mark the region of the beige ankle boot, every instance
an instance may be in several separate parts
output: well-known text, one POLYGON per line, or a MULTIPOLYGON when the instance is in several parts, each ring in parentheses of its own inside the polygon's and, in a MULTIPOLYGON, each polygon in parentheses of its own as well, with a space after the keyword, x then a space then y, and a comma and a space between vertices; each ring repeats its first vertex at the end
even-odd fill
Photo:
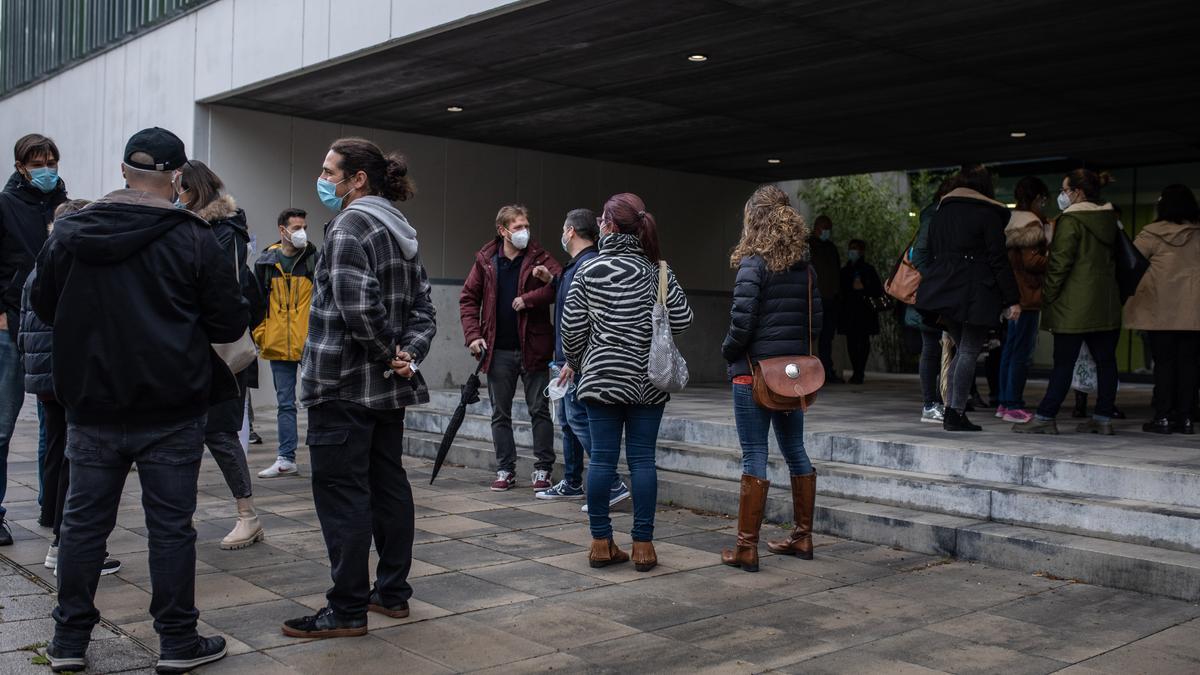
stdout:
POLYGON ((265 538, 265 533, 257 516, 252 497, 237 499, 238 518, 234 528, 220 543, 220 548, 224 550, 235 550, 248 547, 265 538))

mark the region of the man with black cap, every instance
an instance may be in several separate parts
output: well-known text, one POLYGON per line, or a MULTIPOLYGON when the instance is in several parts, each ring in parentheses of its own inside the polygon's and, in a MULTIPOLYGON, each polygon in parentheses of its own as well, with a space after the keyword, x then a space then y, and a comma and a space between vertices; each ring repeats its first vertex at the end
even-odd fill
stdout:
POLYGON ((122 168, 128 187, 113 192, 83 210, 58 220, 53 234, 38 258, 38 276, 32 290, 32 305, 39 318, 54 327, 54 385, 57 398, 66 409, 69 428, 66 454, 71 463, 71 479, 60 532, 58 605, 53 612, 57 630, 47 652, 53 671, 83 670, 91 631, 101 616, 93 604, 106 541, 113 528, 124 484, 132 463, 137 464, 149 537, 149 562, 153 595, 150 609, 160 640, 159 673, 183 672, 225 656, 224 638, 198 636, 195 601, 195 531, 192 526, 207 410, 211 403, 238 396, 236 381, 209 344, 236 342, 245 330, 250 317, 235 272, 205 221, 174 205, 173 177, 187 159, 182 141, 168 130, 153 128, 138 132, 127 143, 122 168))

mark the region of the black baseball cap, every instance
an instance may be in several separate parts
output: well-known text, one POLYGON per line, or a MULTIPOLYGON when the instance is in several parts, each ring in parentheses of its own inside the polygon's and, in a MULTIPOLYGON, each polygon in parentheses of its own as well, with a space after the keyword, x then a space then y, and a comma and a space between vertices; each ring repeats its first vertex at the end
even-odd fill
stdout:
POLYGON ((128 167, 149 171, 174 171, 188 161, 183 141, 170 131, 157 127, 140 130, 128 140, 124 153, 124 162, 128 167), (151 162, 135 161, 132 156, 139 153, 147 155, 151 158, 151 162))

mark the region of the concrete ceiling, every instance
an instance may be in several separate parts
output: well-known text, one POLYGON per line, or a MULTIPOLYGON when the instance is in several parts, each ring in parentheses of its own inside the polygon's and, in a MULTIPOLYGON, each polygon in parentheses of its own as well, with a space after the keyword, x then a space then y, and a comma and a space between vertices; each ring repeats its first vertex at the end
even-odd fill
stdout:
POLYGON ((992 162, 1058 158, 1104 167, 1200 159, 1200 51, 1196 42, 1200 2, 1158 0, 1055 3, 1031 0, 975 2, 870 0, 552 0, 235 94, 219 103, 297 116, 762 181, 884 170, 950 166, 970 159, 992 162), (706 63, 689 62, 692 53, 708 55, 706 63))

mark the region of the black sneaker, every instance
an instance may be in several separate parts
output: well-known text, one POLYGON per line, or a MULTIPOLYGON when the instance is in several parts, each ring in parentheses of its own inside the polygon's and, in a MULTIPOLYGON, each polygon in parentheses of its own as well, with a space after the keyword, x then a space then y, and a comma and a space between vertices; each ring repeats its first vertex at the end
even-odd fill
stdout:
POLYGON ((86 667, 85 654, 86 650, 66 650, 52 644, 46 648, 46 656, 50 663, 51 671, 56 673, 63 672, 75 672, 84 671, 86 667))
POLYGON ((298 618, 285 621, 282 630, 283 634, 290 637, 307 638, 324 638, 353 637, 366 635, 368 631, 366 616, 354 619, 343 619, 336 616, 331 608, 325 607, 318 611, 317 615, 298 618))
POLYGON ((186 673, 199 666, 220 660, 226 656, 226 642, 224 638, 218 637, 200 637, 195 646, 189 651, 185 653, 160 655, 156 668, 156 673, 186 673))
POLYGON ((13 544, 12 534, 6 519, 0 518, 0 546, 9 546, 13 544))
POLYGON ((390 607, 384 606, 377 592, 373 591, 369 597, 368 606, 368 611, 378 613, 393 618, 407 618, 410 613, 409 606, 407 601, 402 601, 398 604, 390 607))
POLYGON ((249 431, 248 438, 249 444, 254 445, 260 445, 264 443, 260 435, 253 431, 249 431))

